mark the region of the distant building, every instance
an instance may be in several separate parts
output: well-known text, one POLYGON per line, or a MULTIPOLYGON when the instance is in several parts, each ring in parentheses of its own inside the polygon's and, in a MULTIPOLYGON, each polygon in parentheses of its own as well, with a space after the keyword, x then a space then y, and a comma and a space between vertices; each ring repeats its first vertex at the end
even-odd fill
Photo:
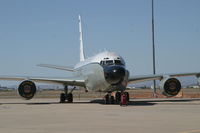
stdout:
POLYGON ((189 85, 191 86, 187 86, 187 88, 200 88, 200 86, 198 85, 189 85))

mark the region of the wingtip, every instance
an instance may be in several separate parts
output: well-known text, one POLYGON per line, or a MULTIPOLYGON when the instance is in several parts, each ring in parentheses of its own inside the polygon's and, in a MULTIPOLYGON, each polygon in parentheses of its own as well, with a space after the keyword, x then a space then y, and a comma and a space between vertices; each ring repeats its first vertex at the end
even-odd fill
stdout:
POLYGON ((41 67, 45 64, 36 64, 36 66, 41 67))

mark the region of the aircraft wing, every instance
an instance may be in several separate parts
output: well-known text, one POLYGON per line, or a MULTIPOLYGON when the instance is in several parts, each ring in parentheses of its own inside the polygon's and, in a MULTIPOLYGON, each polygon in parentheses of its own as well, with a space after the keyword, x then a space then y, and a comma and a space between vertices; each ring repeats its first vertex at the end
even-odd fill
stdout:
POLYGON ((36 66, 49 68, 62 70, 74 72, 75 70, 73 68, 64 66, 61 66, 49 64, 39 64, 36 66))
POLYGON ((128 82, 129 84, 134 83, 142 82, 152 80, 161 80, 166 77, 178 77, 191 76, 195 76, 199 78, 200 76, 200 72, 197 72, 193 73, 186 73, 172 74, 166 74, 152 75, 147 75, 135 76, 131 76, 129 77, 128 82))
POLYGON ((0 76, 0 80, 9 80, 18 81, 29 80, 37 82, 46 83, 62 84, 63 85, 79 86, 85 87, 85 81, 83 79, 79 79, 75 77, 69 78, 54 78, 38 77, 19 77, 15 76, 17 77, 12 76, 14 77, 8 76, 0 76))

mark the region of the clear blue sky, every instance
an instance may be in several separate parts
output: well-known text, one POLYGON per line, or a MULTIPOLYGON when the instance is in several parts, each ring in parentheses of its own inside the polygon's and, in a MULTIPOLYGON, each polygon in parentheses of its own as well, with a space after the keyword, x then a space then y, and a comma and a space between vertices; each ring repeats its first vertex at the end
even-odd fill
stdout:
MULTIPOLYGON (((79 44, 78 21, 78 14, 82 14, 83 24, 85 49, 87 57, 91 56, 105 49, 118 53, 126 59, 127 67, 132 74, 152 74, 152 68, 151 13, 151 0, 0 0, 0 75, 22 75, 37 76, 59 76, 63 77, 71 74, 61 71, 37 67, 36 64, 43 63, 47 63, 60 65, 73 66, 79 61, 79 44)), ((200 72, 200 60, 199 56, 200 44, 200 0, 155 0, 155 34, 156 56, 157 73, 198 72, 200 72)))

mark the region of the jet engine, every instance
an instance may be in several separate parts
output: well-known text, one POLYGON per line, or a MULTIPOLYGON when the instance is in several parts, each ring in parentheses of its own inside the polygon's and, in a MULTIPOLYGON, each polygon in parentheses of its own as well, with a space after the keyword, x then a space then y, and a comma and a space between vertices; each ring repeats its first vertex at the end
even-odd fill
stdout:
POLYGON ((36 92, 36 87, 35 83, 29 80, 25 80, 27 81, 23 81, 22 84, 21 82, 18 88, 18 92, 21 97, 27 100, 29 100, 33 98, 36 92))
POLYGON ((165 78, 161 80, 160 85, 160 89, 162 90, 162 94, 169 97, 175 96, 180 92, 181 88, 181 84, 179 80, 175 78, 172 78, 168 77, 170 78, 165 78))

